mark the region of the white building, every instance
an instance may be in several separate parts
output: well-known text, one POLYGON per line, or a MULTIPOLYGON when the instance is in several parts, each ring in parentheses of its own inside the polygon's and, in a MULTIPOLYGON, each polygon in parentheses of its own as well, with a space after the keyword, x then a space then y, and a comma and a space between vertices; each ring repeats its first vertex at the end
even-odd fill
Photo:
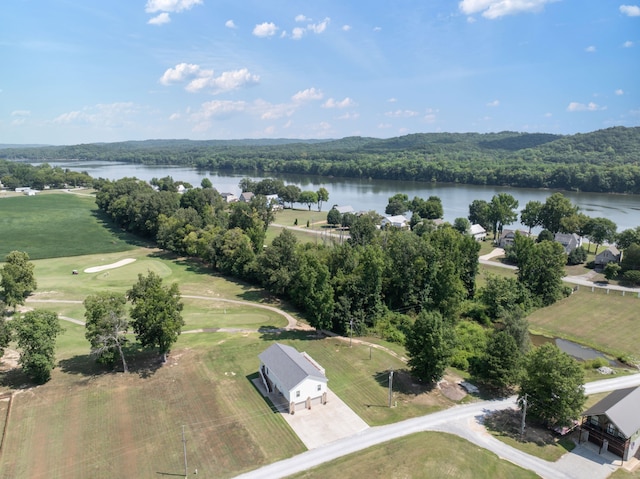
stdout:
POLYGON ((382 219, 381 224, 381 228, 389 227, 393 227, 403 229, 409 228, 411 222, 403 215, 395 215, 393 216, 387 216, 382 219))
POLYGON ((261 362, 259 371, 262 382, 269 393, 278 392, 284 396, 289 405, 289 413, 294 414, 296 406, 311 409, 311 405, 325 404, 327 396, 327 384, 328 380, 322 367, 307 354, 298 352, 295 348, 278 343, 275 343, 258 356, 261 362))

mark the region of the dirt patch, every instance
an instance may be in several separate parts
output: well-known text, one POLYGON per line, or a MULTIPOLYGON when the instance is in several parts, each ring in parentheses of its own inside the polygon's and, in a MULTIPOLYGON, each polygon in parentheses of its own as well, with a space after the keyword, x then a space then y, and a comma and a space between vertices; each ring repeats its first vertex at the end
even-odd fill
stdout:
POLYGON ((394 389, 398 402, 405 402, 419 405, 428 406, 447 407, 451 405, 451 401, 457 402, 464 398, 467 394, 459 385, 461 378, 453 375, 446 375, 435 387, 431 384, 426 384, 413 377, 408 371, 404 370, 395 371, 394 380, 394 389))
POLYGON ((460 378, 453 376, 446 375, 442 380, 438 382, 438 387, 444 396, 451 400, 456 402, 461 400, 467 396, 467 392, 459 385, 460 378))
POLYGON ((18 367, 18 361, 21 354, 17 351, 12 349, 6 348, 0 362, 0 371, 7 371, 18 367))

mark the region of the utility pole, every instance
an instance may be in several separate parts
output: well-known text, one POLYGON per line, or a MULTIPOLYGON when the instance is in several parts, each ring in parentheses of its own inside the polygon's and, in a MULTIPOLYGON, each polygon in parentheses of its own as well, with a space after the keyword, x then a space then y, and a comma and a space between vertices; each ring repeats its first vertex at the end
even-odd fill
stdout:
POLYGON ((351 318, 350 323, 350 345, 349 343, 350 349, 352 346, 353 328, 353 321, 351 318))
POLYGON ((527 407, 527 394, 525 394, 522 401, 523 405, 523 411, 521 423, 521 432, 520 430, 521 440, 525 439, 524 438, 525 428, 525 423, 527 407))
POLYGON ((183 451, 184 455, 185 475, 185 479, 187 479, 188 475, 187 461, 186 448, 186 444, 185 433, 184 429, 185 427, 183 424, 182 429, 182 433, 183 451))
POLYGON ((393 407, 392 406, 392 394, 393 374, 394 372, 392 368, 389 373, 389 408, 393 407))

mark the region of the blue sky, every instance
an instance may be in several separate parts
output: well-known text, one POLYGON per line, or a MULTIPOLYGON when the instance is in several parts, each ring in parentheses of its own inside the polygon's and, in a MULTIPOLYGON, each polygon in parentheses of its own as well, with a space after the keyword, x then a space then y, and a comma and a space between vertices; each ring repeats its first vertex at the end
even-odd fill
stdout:
POLYGON ((488 132, 505 130, 570 134, 621 125, 640 126, 640 4, 606 0, 326 0, 311 2, 277 0, 4 0, 0 17, 0 143, 70 144, 158 138, 222 139, 247 138, 338 138, 355 135, 384 138, 419 132, 488 132))

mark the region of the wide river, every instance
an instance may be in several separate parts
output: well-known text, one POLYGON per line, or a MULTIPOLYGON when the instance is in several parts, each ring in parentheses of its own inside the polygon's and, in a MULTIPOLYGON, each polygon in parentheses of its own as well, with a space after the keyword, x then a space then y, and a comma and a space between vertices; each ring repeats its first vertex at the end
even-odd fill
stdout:
MULTIPOLYGON (((451 222, 458 217, 467 217, 469 204, 476 199, 489 201, 496 193, 509 193, 519 201, 519 211, 531 200, 543 201, 554 191, 546 190, 488 186, 379 180, 365 180, 295 175, 278 175, 287 184, 295 184, 303 190, 317 191, 322 186, 329 191, 329 202, 322 207, 325 211, 333 205, 350 205, 356 210, 373 210, 383 215, 389 198, 397 193, 405 193, 411 200, 415 195, 426 199, 433 194, 442 200, 445 220, 451 222)), ((256 176, 242 173, 210 172, 182 166, 153 166, 123 163, 82 161, 50 163, 76 171, 85 171, 93 177, 115 180, 125 177, 134 177, 146 181, 167 176, 199 186, 203 178, 208 177, 219 192, 241 193, 238 184, 242 178, 249 177, 257 181, 270 176, 256 176)), ((562 191, 585 214, 594 217, 606 217, 615 222, 619 231, 640 226, 640 196, 568 192, 562 191)), ((515 224, 509 227, 526 228, 521 225, 515 224)))

